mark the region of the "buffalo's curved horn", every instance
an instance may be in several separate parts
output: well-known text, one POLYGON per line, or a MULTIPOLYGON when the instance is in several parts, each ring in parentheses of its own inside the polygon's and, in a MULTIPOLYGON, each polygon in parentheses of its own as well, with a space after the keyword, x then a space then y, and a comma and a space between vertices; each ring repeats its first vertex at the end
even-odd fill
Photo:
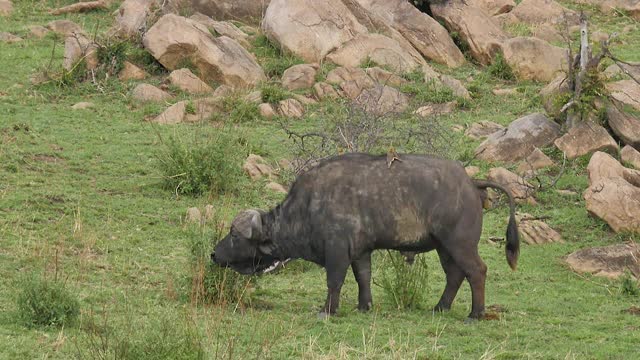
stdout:
POLYGON ((244 237, 248 239, 260 239, 262 232, 262 221, 260 212, 256 210, 251 209, 243 211, 236 216, 232 223, 232 227, 237 231, 244 237))

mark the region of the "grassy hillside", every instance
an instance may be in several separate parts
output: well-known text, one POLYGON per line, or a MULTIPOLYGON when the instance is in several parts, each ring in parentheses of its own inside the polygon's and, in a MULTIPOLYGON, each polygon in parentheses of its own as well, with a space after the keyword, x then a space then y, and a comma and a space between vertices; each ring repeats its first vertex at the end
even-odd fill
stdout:
MULTIPOLYGON (((96 85, 89 82, 60 86, 54 82, 33 86, 29 76, 44 69, 59 71, 64 41, 50 34, 41 40, 28 36, 27 25, 43 25, 56 18, 67 18, 100 35, 112 24, 111 11, 54 17, 47 14, 49 8, 70 2, 19 0, 10 18, 0 18, 0 30, 22 35, 25 41, 0 45, 0 358, 13 359, 126 358, 130 359, 257 358, 395 358, 399 359, 500 358, 629 359, 639 356, 640 318, 623 310, 640 305, 640 298, 622 294, 622 282, 574 274, 563 264, 563 257, 578 249, 639 239, 635 236, 613 234, 604 222, 588 216, 581 194, 587 188, 586 157, 570 162, 555 188, 537 193, 538 207, 521 206, 519 210, 549 218, 545 220, 562 234, 566 243, 522 247, 518 272, 512 272, 506 264, 503 248, 487 239, 503 236, 506 225, 506 206, 486 212, 480 251, 488 266, 487 304, 502 309, 499 320, 463 324, 471 304, 469 287, 465 282, 450 313, 434 314, 430 311, 443 290, 444 277, 435 253, 424 254, 430 270, 424 301, 417 309, 398 310, 379 286, 373 286, 374 309, 365 315, 356 311, 357 287, 351 275, 346 278, 339 315, 327 321, 317 320, 316 313, 325 298, 325 271, 311 264, 293 263, 277 274, 259 277, 247 288, 248 304, 202 305, 193 290, 194 250, 199 244, 209 245, 219 232, 215 224, 190 225, 183 222, 187 207, 213 204, 217 219, 229 222, 239 210, 250 207, 267 208, 276 204, 282 197, 264 189, 265 181, 252 182, 243 175, 232 192, 188 196, 166 188, 160 160, 166 156, 168 138, 190 146, 214 141, 225 130, 240 138, 234 149, 242 160, 250 153, 258 153, 273 163, 291 156, 291 142, 274 120, 221 117, 215 122, 161 126, 144 121, 166 109, 166 104, 141 105, 128 97, 136 82, 124 83, 111 78, 96 85), (61 328, 25 326, 18 309, 19 296, 33 278, 61 284, 80 301, 80 316, 76 323, 61 328), (86 100, 96 104, 93 109, 71 110, 72 104, 86 100), (574 190, 576 195, 558 195, 557 189, 574 190)), ((466 82, 475 97, 450 115, 437 120, 444 126, 466 125, 483 119, 506 125, 518 117, 542 110, 537 94, 542 84, 501 81, 482 68, 469 65, 455 71, 440 69, 466 82), (513 87, 518 93, 502 97, 493 96, 491 89, 513 87)), ((596 14, 591 18, 595 28, 609 33, 633 25, 635 30, 621 34, 615 54, 629 61, 640 61, 640 26, 629 17, 596 14)), ((264 45, 256 50, 262 63, 276 68, 296 60, 280 59, 264 45)), ((332 103, 311 107, 306 118, 295 125, 301 128, 312 127, 332 103)), ((467 154, 479 144, 451 131, 456 154, 467 154)), ((384 271, 381 252, 374 257, 374 280, 384 271)), ((548 151, 557 163, 562 163, 561 153, 548 151)), ((150 82, 158 85, 166 74, 159 73, 150 82)), ((486 173, 488 164, 472 161, 486 173)), ((173 102, 189 97, 181 92, 173 102)))

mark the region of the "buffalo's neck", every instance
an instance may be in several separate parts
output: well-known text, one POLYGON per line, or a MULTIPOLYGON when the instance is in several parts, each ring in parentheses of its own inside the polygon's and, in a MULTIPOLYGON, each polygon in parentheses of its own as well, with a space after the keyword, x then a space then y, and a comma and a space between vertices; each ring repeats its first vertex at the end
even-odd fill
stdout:
POLYGON ((304 259, 309 261, 318 262, 317 256, 313 252, 308 242, 309 238, 305 230, 305 221, 299 219, 294 215, 285 213, 279 205, 267 213, 263 217, 263 224, 265 225, 266 237, 272 240, 276 248, 276 254, 283 259, 289 258, 294 259, 304 259))

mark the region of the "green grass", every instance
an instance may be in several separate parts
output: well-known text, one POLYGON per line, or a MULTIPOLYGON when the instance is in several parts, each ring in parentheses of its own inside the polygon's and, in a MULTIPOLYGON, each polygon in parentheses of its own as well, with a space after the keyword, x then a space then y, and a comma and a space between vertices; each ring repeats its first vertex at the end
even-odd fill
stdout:
MULTIPOLYGON (((297 262, 273 275, 258 277, 246 290, 247 301, 227 301, 225 305, 204 305, 192 298, 194 244, 206 248, 221 235, 215 224, 209 223, 195 230, 183 221, 187 207, 213 205, 218 218, 227 224, 243 208, 269 208, 283 198, 264 189, 265 179, 253 182, 245 178, 238 182, 239 191, 221 194, 208 191, 198 196, 178 194, 163 187, 165 176, 155 157, 164 146, 161 140, 177 135, 190 140, 220 131, 208 123, 157 127, 143 120, 167 108, 165 104, 142 105, 127 99, 134 85, 105 80, 99 88, 89 82, 60 88, 52 84, 31 86, 29 76, 50 63, 53 40, 58 42, 53 58, 54 68, 62 62, 62 40, 28 38, 25 26, 49 22, 48 8, 68 4, 73 1, 14 1, 15 15, 0 22, 0 31, 10 31, 26 37, 22 43, 0 45, 0 207, 0 357, 10 359, 122 358, 127 359, 179 358, 301 358, 324 359, 347 358, 448 359, 452 358, 545 359, 627 359, 637 357, 638 317, 622 311, 640 302, 639 298, 627 295, 632 284, 572 273, 561 258, 580 248, 612 244, 639 237, 614 235, 603 222, 588 216, 581 194, 587 187, 585 158, 570 161, 556 188, 575 190, 579 195, 569 198, 549 189, 537 194, 539 206, 518 208, 531 214, 549 216, 548 223, 561 232, 567 243, 542 246, 523 246, 518 272, 509 271, 502 248, 486 241, 489 237, 504 235, 507 213, 504 207, 486 212, 480 252, 488 265, 487 304, 505 307, 500 320, 464 325, 470 306, 470 292, 465 282, 450 313, 434 314, 427 310, 437 302, 445 282, 435 252, 423 255, 430 275, 423 289, 424 308, 400 310, 379 286, 373 287, 374 309, 367 314, 356 311, 357 287, 352 275, 347 275, 339 315, 325 322, 315 316, 326 295, 325 273, 316 266, 297 262), (25 288, 22 278, 55 274, 64 281, 67 290, 79 298, 80 314, 77 323, 63 328, 28 328, 20 320, 16 299, 25 288), (93 101, 94 109, 73 111, 69 107, 80 101, 93 101)), ((436 119, 446 126, 467 125, 482 119, 507 124, 516 118, 542 109, 537 94, 541 84, 517 83, 518 94, 502 97, 490 95, 493 88, 514 85, 492 77, 484 70, 470 65, 445 73, 474 84, 474 97, 466 108, 436 119)), ((254 114, 245 108, 237 118, 221 118, 234 130, 246 152, 261 154, 271 163, 291 156, 291 143, 277 124, 243 114, 254 114)), ((279 50, 261 45, 259 58, 273 76, 300 60, 280 55, 279 50)), ((66 16, 87 28, 105 32, 116 4, 108 11, 66 16)), ((614 48, 616 55, 630 61, 640 61, 639 32, 620 35, 624 43, 614 48)), ((293 124, 300 130, 312 128, 316 117, 332 113, 324 107, 339 106, 331 102, 309 107, 307 117, 293 124)), ((627 18, 596 15, 593 21, 603 29, 613 30, 633 23, 627 18)), ((452 132, 459 152, 473 150, 479 143, 452 132)), ((374 279, 383 279, 382 252, 374 255, 374 279)), ((425 100, 446 101, 444 94, 422 91, 425 100)), ((559 165, 563 161, 557 151, 548 153, 559 165)), ((486 173, 489 165, 473 160, 486 173)), ((161 76, 148 81, 159 84, 161 76)))

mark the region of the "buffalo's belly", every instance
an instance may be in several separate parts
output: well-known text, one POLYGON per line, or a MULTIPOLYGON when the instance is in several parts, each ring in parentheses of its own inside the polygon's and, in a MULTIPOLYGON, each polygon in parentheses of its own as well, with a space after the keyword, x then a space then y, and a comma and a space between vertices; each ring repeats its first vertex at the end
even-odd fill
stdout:
POLYGON ((434 249, 438 246, 438 242, 434 237, 430 236, 425 236, 421 238, 413 241, 408 241, 405 239, 390 238, 386 239, 380 239, 376 241, 375 246, 376 249, 388 249, 404 251, 412 251, 425 252, 430 251, 434 249))

